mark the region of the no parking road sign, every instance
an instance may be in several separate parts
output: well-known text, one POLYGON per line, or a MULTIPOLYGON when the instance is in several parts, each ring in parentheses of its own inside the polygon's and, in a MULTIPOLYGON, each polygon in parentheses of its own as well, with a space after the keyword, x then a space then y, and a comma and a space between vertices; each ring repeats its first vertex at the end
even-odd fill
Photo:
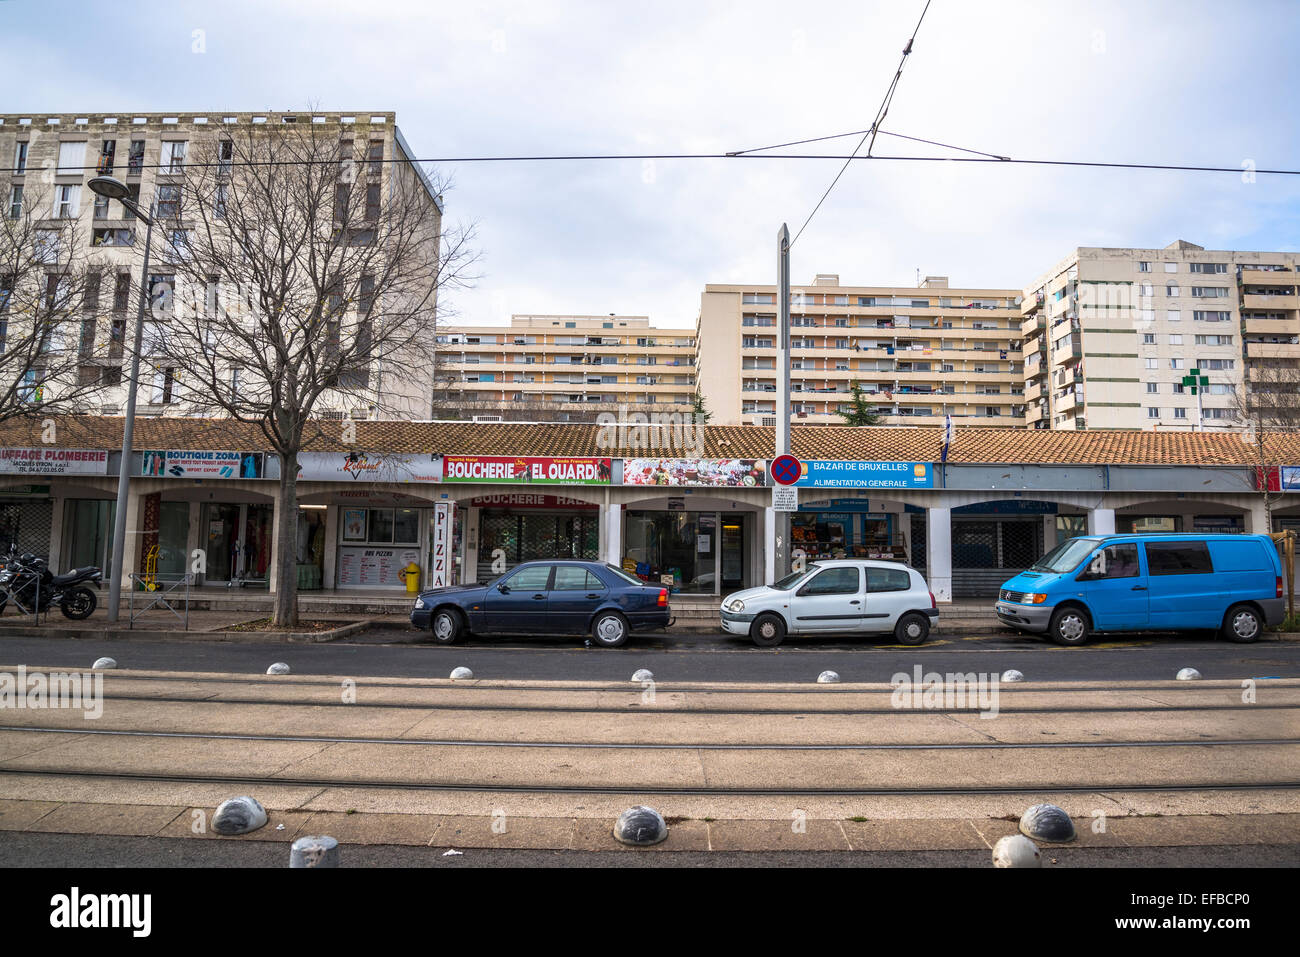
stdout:
POLYGON ((802 466, 798 459, 789 454, 783 454, 774 459, 770 466, 770 474, 773 480, 777 485, 786 486, 794 485, 800 478, 802 474, 802 466))

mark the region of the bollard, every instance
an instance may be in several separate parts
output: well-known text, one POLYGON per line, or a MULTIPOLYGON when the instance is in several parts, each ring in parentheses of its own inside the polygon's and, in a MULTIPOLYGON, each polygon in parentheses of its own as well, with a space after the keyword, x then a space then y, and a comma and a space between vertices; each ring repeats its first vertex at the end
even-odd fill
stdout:
POLYGON ((1176 680, 1184 681, 1195 680, 1199 680, 1202 676, 1198 670, 1189 667, 1181 669, 1176 676, 1176 680))
POLYGON ((92 670, 105 670, 117 668, 117 662, 112 657, 101 657, 94 662, 92 666, 92 670))
POLYGON ((1019 831, 1028 838, 1053 843, 1064 843, 1075 840, 1076 835, 1074 824, 1068 814, 1060 807, 1050 804, 1039 804, 1031 807, 1024 812, 1019 823, 1019 831))
POLYGON ((635 806, 622 812, 615 823, 612 835, 621 843, 636 846, 648 846, 660 843, 668 837, 668 827, 662 815, 654 809, 646 806, 635 806))
POLYGON ((338 841, 330 836, 306 836, 295 840, 291 847, 290 868, 335 868, 339 866, 340 854, 338 841))
POLYGON ((451 672, 449 676, 451 680, 469 680, 473 678, 473 673, 468 667, 457 667, 451 672))
POLYGON ((266 674, 269 675, 284 675, 290 673, 290 667, 285 663, 281 662, 277 662, 268 667, 266 674))
POLYGON ((1000 679, 1004 683, 1023 682, 1024 676, 1019 670, 1010 669, 1003 672, 1000 679))
POLYGON ((647 669, 639 669, 632 675, 631 682, 641 682, 654 680, 654 676, 652 672, 647 669))
POLYGON ((1036 845, 1024 835, 1007 835, 998 840, 993 849, 992 858, 994 867, 1001 868, 1041 867, 1041 857, 1036 845))
POLYGON ((840 683, 840 676, 834 671, 827 670, 820 673, 816 680, 819 683, 840 683))
POLYGON ((211 822, 212 830, 220 834, 233 835, 248 833, 264 826, 268 819, 265 809, 258 801, 248 796, 240 796, 225 801, 217 807, 211 822))

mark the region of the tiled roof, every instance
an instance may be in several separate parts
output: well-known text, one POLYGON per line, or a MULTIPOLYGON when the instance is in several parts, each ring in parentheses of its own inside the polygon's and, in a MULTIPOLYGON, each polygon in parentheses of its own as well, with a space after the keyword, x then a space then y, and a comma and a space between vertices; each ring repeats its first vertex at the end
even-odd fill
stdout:
MULTIPOLYGON (((306 448, 321 451, 354 448, 384 452, 439 452, 444 454, 663 457, 772 458, 774 429, 754 426, 704 426, 697 452, 690 431, 671 435, 672 448, 637 446, 638 433, 586 424, 455 423, 356 421, 356 443, 342 443, 342 421, 313 422, 318 432, 306 448)), ((1254 465, 1253 449, 1238 434, 1225 432, 1063 431, 958 427, 948 458, 950 463, 1037 464, 1254 465)), ((795 426, 791 429, 792 453, 801 458, 936 462, 940 459, 941 429, 935 428, 795 426)), ((270 447, 257 425, 217 419, 174 418, 138 418, 133 442, 137 449, 265 450, 270 447)), ((121 417, 65 416, 55 418, 57 447, 113 449, 121 447, 121 417)), ((42 419, 18 419, 0 423, 0 447, 41 447, 42 419)), ((1300 433, 1271 433, 1267 441, 1280 452, 1269 461, 1300 464, 1300 433)))

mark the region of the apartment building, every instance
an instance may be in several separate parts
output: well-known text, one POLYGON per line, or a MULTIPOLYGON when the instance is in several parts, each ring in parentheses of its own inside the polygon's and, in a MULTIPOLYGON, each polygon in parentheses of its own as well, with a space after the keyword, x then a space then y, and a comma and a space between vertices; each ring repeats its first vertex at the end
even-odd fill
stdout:
MULTIPOLYGON (((91 192, 86 182, 96 175, 111 175, 127 185, 131 200, 156 209, 149 286, 151 303, 168 300, 178 308, 209 308, 238 300, 217 275, 202 290, 181 290, 160 252, 185 249, 188 223, 180 204, 187 163, 215 155, 221 164, 233 158, 233 137, 251 125, 312 124, 312 132, 340 139, 340 157, 350 151, 365 186, 367 209, 377 209, 398 177, 415 179, 427 195, 432 237, 441 234, 442 200, 419 167, 402 161, 413 157, 391 112, 211 113, 0 114, 0 192, 4 200, 3 215, 15 220, 26 215, 70 235, 91 250, 98 275, 86 291, 86 307, 70 319, 66 342, 53 342, 50 348, 75 350, 80 356, 76 374, 81 384, 101 386, 89 411, 116 415, 125 407, 127 376, 123 371, 125 345, 133 325, 140 289, 145 229, 127 207, 91 192)), ((377 406, 402 408, 417 418, 430 416, 434 389, 432 374, 422 373, 418 380, 396 379, 375 364, 355 372, 373 400, 327 392, 320 405, 329 415, 365 417, 377 406)), ((137 404, 142 415, 186 414, 176 383, 184 372, 163 360, 150 361, 150 340, 161 334, 148 322, 137 404)), ((232 382, 242 371, 232 366, 232 382)))
POLYGON ((1027 425, 1034 428, 1075 429, 1223 429, 1240 427, 1236 395, 1257 368, 1300 365, 1300 307, 1296 285, 1297 253, 1217 251, 1179 240, 1162 249, 1078 248, 1026 287, 1021 307, 1027 425), (1210 381, 1194 395, 1182 381, 1194 368, 1210 381))
POLYGON ((439 336, 438 418, 574 422, 591 421, 602 412, 618 413, 621 406, 639 412, 690 413, 695 395, 695 339, 690 330, 653 327, 647 317, 609 315, 605 316, 512 315, 509 326, 458 327, 439 336))
MULTIPOLYGON (((950 288, 946 277, 930 276, 918 287, 845 286, 835 274, 818 274, 810 286, 791 289, 791 420, 808 424, 844 424, 837 411, 847 409, 854 382, 870 395, 883 425, 937 425, 950 414, 954 420, 984 426, 1024 426, 1024 382, 1020 337, 1020 290, 950 288)), ((777 398, 777 291, 775 286, 708 284, 703 292, 696 333, 698 382, 713 424, 773 424, 777 398)))

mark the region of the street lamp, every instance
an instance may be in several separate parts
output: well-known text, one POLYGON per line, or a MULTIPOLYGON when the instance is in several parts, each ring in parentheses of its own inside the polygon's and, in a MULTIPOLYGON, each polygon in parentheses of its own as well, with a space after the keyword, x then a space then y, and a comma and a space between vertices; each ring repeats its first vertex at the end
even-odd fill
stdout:
POLYGON ((133 432, 137 398, 140 354, 142 346, 143 324, 146 302, 149 296, 148 281, 149 260, 155 209, 151 207, 150 214, 146 214, 130 196, 130 191, 126 184, 111 176, 97 176, 87 183, 93 192, 110 200, 116 200, 147 225, 142 278, 142 286, 136 320, 125 414, 114 530, 112 542, 112 564, 107 615, 109 623, 118 621, 125 550, 126 518, 130 479, 130 464, 133 448, 133 432))

